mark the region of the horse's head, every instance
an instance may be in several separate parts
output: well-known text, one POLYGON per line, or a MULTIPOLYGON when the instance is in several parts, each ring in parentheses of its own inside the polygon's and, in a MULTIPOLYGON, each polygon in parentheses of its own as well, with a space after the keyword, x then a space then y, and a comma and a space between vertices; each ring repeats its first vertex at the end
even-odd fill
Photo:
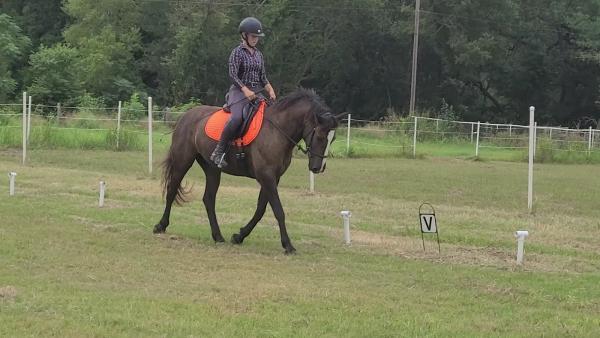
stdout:
POLYGON ((326 161, 329 155, 329 151, 332 143, 335 139, 335 131, 338 125, 338 117, 327 111, 323 113, 314 113, 315 118, 312 130, 304 135, 304 140, 306 144, 309 161, 309 170, 315 173, 320 173, 324 171, 326 167, 326 161))
POLYGON ((291 133, 295 139, 289 136, 287 138, 297 145, 301 137, 306 145, 306 152, 309 158, 309 170, 315 173, 319 173, 325 170, 326 162, 331 144, 335 137, 335 131, 338 126, 340 116, 336 116, 331 113, 330 109, 316 93, 314 90, 299 88, 275 104, 274 108, 278 113, 285 112, 292 116, 296 116, 298 123, 302 120, 302 124, 293 124, 300 128, 291 133))

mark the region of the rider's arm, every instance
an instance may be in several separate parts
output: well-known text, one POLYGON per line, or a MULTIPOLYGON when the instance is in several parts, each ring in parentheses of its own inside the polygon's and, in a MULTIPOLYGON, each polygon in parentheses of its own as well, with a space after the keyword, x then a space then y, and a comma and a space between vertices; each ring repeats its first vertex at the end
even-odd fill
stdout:
POLYGON ((239 54, 239 49, 235 48, 232 52, 229 58, 228 67, 229 65, 229 76, 231 81, 234 85, 240 89, 241 89, 245 86, 241 80, 238 76, 239 71, 239 67, 241 63, 241 58, 239 54))

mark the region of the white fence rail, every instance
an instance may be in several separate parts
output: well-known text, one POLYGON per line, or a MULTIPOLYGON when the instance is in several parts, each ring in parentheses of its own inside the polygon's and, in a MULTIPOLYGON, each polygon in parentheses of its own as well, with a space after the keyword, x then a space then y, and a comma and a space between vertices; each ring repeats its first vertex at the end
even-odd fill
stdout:
MULTIPOLYGON (((345 133, 346 141, 345 154, 350 155, 353 149, 359 147, 367 151, 376 151, 380 148, 384 151, 401 152, 415 157, 419 154, 427 154, 427 150, 420 150, 420 146, 424 146, 429 143, 450 144, 460 144, 466 149, 471 149, 467 155, 478 157, 489 150, 517 150, 525 153, 528 147, 529 126, 514 124, 500 124, 475 121, 467 122, 415 116, 392 121, 376 121, 353 119, 349 113, 338 133, 345 133)), ((48 127, 59 130, 77 129, 93 132, 104 132, 116 130, 118 150, 123 123, 135 124, 137 128, 128 131, 148 135, 148 148, 149 171, 152 172, 152 125, 173 122, 181 112, 154 109, 150 98, 148 109, 138 109, 124 108, 120 101, 118 107, 111 108, 56 106, 32 104, 33 99, 24 93, 22 103, 0 104, 0 119, 23 116, 23 122, 19 123, 13 118, 10 124, 2 124, 0 120, 0 128, 23 128, 23 160, 25 164, 27 148, 31 135, 31 117, 40 118, 51 115, 59 122, 48 127), (82 126, 88 121, 96 127, 82 126), (66 121, 79 123, 67 125, 66 121)), ((585 153, 589 155, 600 151, 599 129, 579 129, 535 125, 535 149, 550 149, 561 152, 585 153)))
MULTIPOLYGON (((447 143, 472 144, 472 155, 478 157, 483 150, 491 149, 528 150, 529 126, 516 124, 496 124, 498 123, 456 121, 414 116, 401 121, 373 121, 354 119, 349 114, 342 125, 346 136, 346 154, 351 153, 353 146, 369 146, 375 148, 409 148, 413 156, 417 155, 420 143, 447 143), (363 139, 379 139, 388 139, 382 143, 366 142, 363 139)), ((590 154, 594 152, 600 152, 600 141, 598 141, 600 130, 591 128, 585 129, 573 129, 561 127, 539 126, 535 122, 535 144, 537 149, 550 149, 558 151, 583 152, 590 154)))

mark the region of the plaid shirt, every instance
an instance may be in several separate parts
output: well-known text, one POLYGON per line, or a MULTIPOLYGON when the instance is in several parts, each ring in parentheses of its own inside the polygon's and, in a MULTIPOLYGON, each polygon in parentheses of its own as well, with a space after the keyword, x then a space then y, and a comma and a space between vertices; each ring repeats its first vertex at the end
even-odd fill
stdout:
POLYGON ((257 49, 255 47, 253 55, 242 43, 240 45, 232 50, 229 60, 229 76, 233 84, 240 89, 244 86, 251 88, 264 87, 270 82, 267 79, 264 64, 263 54, 257 49))

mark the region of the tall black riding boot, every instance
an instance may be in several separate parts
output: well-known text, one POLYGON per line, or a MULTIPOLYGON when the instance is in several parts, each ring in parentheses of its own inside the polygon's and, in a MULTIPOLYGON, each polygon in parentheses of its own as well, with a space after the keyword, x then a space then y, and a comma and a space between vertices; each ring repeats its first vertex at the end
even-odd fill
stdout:
POLYGON ((228 146, 231 140, 235 137, 236 131, 239 127, 230 119, 225 126, 222 132, 220 140, 210 157, 211 162, 212 161, 220 168, 227 166, 227 162, 224 160, 227 150, 228 146))
POLYGON ((225 158, 226 153, 227 149, 226 150, 228 141, 223 138, 221 138, 210 157, 210 160, 217 165, 218 168, 222 168, 228 165, 227 164, 227 163, 224 158, 225 158))

